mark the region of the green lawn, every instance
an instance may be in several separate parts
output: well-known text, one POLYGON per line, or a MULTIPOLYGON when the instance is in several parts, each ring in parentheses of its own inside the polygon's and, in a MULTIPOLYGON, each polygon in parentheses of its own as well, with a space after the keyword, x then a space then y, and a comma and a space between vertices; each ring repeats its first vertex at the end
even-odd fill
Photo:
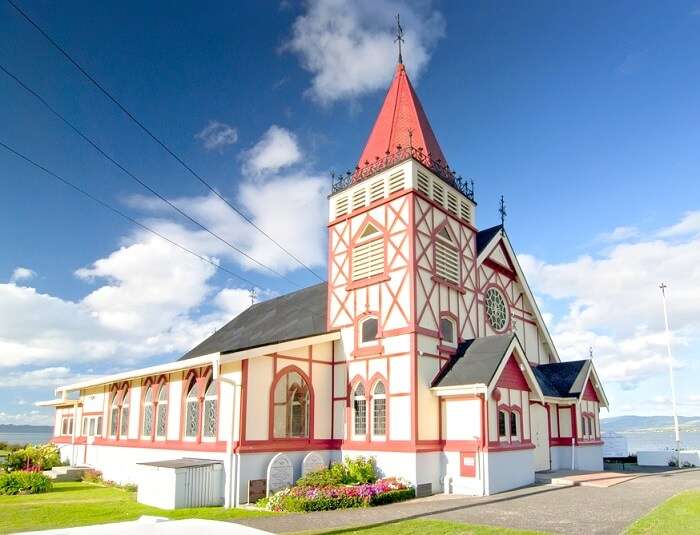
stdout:
POLYGON ((633 524, 627 531, 627 535, 657 535, 684 535, 694 533, 700 533, 700 490, 682 492, 671 498, 659 506, 650 513, 633 524))
MULTIPOLYGON (((437 520, 408 520, 369 527, 344 529, 320 532, 313 532, 314 535, 540 535, 540 532, 510 529, 437 520)), ((308 531, 303 535, 311 535, 308 531)))
POLYGON ((252 510, 238 509, 224 509, 220 507, 193 508, 168 511, 136 503, 136 493, 116 488, 77 482, 75 483, 56 483, 50 493, 21 496, 0 496, 0 533, 78 526, 101 523, 134 520, 143 515, 165 516, 171 518, 200 518, 222 520, 272 514, 252 510))

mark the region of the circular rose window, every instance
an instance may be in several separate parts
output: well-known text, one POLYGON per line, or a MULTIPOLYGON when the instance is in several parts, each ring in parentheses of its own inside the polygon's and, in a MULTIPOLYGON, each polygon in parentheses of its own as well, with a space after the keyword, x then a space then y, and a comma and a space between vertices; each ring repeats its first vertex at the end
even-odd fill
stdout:
POLYGON ((505 302, 500 292, 494 288, 489 288, 485 294, 485 298, 486 314, 491 325, 496 331, 501 331, 506 327, 508 320, 508 314, 505 302))

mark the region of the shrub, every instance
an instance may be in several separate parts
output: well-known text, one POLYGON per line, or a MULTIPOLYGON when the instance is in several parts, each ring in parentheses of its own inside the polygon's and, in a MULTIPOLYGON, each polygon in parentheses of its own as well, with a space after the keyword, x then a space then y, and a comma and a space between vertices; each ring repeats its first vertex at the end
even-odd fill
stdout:
POLYGON ((103 483, 102 474, 99 470, 94 469, 89 469, 84 471, 82 477, 82 481, 92 483, 103 483))
POLYGON ((10 495, 23 494, 31 494, 47 492, 52 486, 51 480, 45 475, 37 472, 23 471, 15 471, 2 474, 0 474, 0 494, 10 495))
POLYGON ((258 501, 258 505, 274 511, 303 512, 318 511, 345 508, 365 507, 390 503, 415 497, 415 491, 402 481, 395 478, 389 478, 372 483, 350 486, 346 485, 317 487, 302 487, 298 486, 283 490, 263 500, 258 501))
POLYGON ((3 467, 9 472, 19 470, 36 472, 50 469, 61 464, 60 454, 58 448, 52 444, 36 445, 28 445, 21 449, 11 452, 8 456, 3 467))
POLYGON ((353 485, 373 483, 377 480, 376 465, 376 461, 373 457, 367 458, 361 456, 356 458, 346 458, 343 463, 338 463, 333 465, 329 468, 310 473, 298 480, 295 486, 304 487, 320 487, 344 485, 353 485))

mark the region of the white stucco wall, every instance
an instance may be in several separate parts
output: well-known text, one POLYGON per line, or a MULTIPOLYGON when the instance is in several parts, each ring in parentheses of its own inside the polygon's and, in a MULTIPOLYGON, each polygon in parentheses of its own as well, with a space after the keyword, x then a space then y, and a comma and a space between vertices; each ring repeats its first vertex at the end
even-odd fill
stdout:
POLYGON ((529 485, 534 483, 534 464, 533 449, 520 450, 497 452, 489 452, 486 456, 486 463, 488 476, 487 483, 487 493, 489 495, 529 485))

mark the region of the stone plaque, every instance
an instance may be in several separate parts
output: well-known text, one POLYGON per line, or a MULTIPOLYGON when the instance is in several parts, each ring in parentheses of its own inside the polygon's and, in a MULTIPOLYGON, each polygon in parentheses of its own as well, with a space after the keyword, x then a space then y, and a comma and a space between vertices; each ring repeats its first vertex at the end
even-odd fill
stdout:
POLYGON ((268 466, 267 473, 267 495, 271 494, 288 487, 292 486, 293 482, 293 466, 289 457, 283 453, 278 453, 273 457, 268 466))
POLYGON ((267 496, 267 483, 265 479, 258 479, 256 480, 249 480, 248 493, 248 500, 249 504, 255 504, 259 500, 267 496))
POLYGON ((302 477, 309 473, 324 469, 328 467, 322 456, 316 452, 310 452, 304 457, 302 464, 302 477))

